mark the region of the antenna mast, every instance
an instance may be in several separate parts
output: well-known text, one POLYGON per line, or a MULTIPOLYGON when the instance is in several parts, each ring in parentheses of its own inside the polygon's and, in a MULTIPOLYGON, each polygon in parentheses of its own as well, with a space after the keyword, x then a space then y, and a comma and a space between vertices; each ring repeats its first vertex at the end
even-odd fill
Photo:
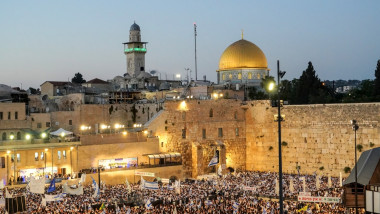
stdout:
POLYGON ((197 26, 195 22, 194 24, 194 32, 195 46, 195 81, 197 81, 197 61, 196 46, 196 42, 197 32, 196 30, 197 26))

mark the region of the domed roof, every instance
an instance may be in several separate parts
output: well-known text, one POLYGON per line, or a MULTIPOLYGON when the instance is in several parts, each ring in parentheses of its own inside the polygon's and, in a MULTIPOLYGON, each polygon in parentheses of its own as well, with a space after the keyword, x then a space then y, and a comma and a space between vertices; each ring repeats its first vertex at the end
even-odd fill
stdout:
POLYGON ((130 30, 131 31, 140 31, 140 29, 139 25, 138 25, 134 22, 135 23, 131 25, 130 30))
POLYGON ((228 70, 239 69, 250 68, 267 69, 267 60, 264 54, 260 48, 251 42, 246 40, 242 39, 235 42, 225 49, 223 53, 220 58, 219 65, 219 70, 228 70))

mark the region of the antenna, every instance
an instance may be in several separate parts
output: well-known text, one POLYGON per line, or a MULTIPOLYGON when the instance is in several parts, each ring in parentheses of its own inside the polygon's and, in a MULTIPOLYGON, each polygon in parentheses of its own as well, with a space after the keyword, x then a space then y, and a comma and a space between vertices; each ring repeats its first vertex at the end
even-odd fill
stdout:
POLYGON ((197 81, 197 61, 196 46, 196 42, 197 32, 196 30, 197 26, 195 22, 194 24, 194 32, 195 46, 195 81, 197 81))

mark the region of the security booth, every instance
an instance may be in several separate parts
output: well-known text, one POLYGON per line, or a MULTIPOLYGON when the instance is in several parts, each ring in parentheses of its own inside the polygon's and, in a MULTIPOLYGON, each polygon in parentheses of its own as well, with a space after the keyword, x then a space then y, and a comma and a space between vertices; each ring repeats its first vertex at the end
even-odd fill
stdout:
POLYGON ((379 163, 380 157, 380 147, 369 150, 362 153, 354 168, 351 172, 348 178, 344 181, 343 185, 344 189, 343 200, 343 204, 348 208, 366 208, 366 189, 370 188, 372 185, 380 183, 380 167, 379 163), (354 187, 357 183, 356 188, 354 187), (357 170, 357 173, 354 171, 357 170), (357 177, 354 175, 357 174, 357 177))

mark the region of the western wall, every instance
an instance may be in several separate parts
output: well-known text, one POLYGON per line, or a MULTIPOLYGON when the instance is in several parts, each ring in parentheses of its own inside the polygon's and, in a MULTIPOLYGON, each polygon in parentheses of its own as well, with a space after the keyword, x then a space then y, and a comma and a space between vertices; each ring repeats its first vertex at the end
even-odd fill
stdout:
MULTIPOLYGON (((277 108, 270 105, 270 101, 252 101, 244 103, 238 100, 222 99, 220 100, 190 100, 186 102, 186 109, 181 109, 181 101, 174 101, 165 103, 164 112, 157 117, 149 126, 160 139, 160 147, 162 151, 177 151, 182 153, 184 176, 194 177, 213 171, 207 165, 214 153, 215 149, 222 151, 220 161, 228 167, 245 170, 278 171, 278 123, 274 121, 274 117, 277 113, 277 108), (223 136, 218 136, 218 128, 223 128, 223 136), (182 137, 183 129, 186 129, 186 137, 182 137), (203 139, 203 128, 207 134, 203 139), (213 112, 212 118, 210 115, 211 108, 213 112), (235 133, 238 127, 238 135, 235 133)), ((357 144, 362 146, 361 152, 358 149, 358 159, 362 152, 380 145, 378 124, 379 120, 380 103, 363 103, 361 104, 328 104, 306 105, 286 105, 281 108, 281 113, 286 119, 281 123, 282 141, 283 172, 296 173, 296 167, 300 165, 300 173, 310 174, 314 173, 337 176, 342 172, 343 178, 349 175, 343 171, 345 167, 353 168, 354 164, 355 140, 355 135, 349 120, 356 119, 360 128, 357 132, 357 144)))

